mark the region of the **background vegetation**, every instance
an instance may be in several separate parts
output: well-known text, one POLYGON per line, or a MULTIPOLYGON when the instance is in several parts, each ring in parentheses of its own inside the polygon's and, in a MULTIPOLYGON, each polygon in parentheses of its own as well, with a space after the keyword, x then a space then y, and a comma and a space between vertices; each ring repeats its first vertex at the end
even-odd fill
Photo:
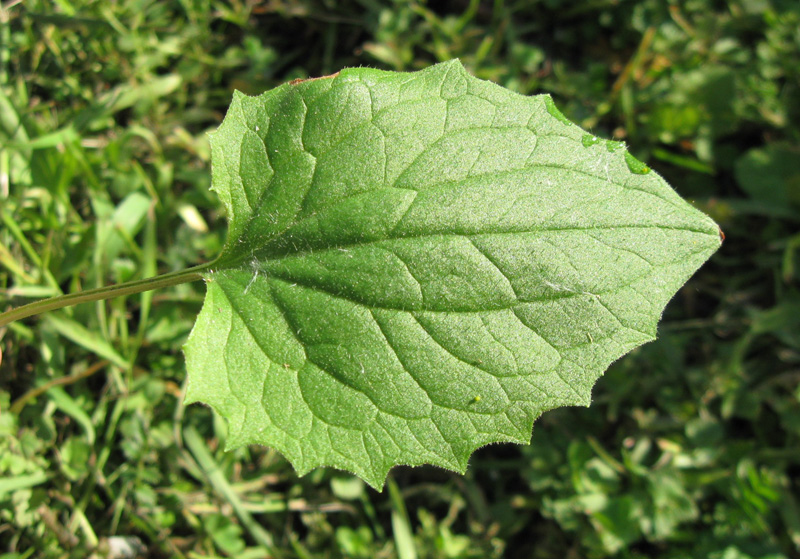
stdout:
POLYGON ((800 3, 788 0, 657 0, 380 2, 376 0, 7 0, 0 14, 0 308, 59 293, 183 268, 213 258, 224 240, 226 223, 210 187, 208 132, 218 126, 235 88, 253 94, 297 77, 324 75, 350 65, 408 71, 459 56, 472 73, 526 94, 550 91, 567 116, 599 135, 624 140, 683 195, 717 220, 728 237, 723 247, 667 308, 659 339, 617 362, 597 384, 592 408, 549 411, 535 426, 532 446, 494 445, 477 452, 465 477, 432 468, 394 469, 388 491, 378 494, 347 474, 322 468, 299 480, 279 454, 261 447, 222 453, 226 427, 205 407, 180 405, 185 372, 181 348, 203 300, 202 283, 67 310, 12 325, 0 334, 0 557, 84 557, 131 544, 143 557, 456 558, 664 558, 771 559, 800 557, 800 302, 798 260, 800 237, 800 3))

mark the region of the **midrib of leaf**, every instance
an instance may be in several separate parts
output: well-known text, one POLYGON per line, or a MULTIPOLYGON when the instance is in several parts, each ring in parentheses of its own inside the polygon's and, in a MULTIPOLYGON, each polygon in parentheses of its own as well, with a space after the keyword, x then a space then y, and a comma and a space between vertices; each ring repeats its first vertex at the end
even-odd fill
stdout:
MULTIPOLYGON (((273 262, 278 262, 287 257, 293 257, 312 254, 324 251, 343 250, 385 243, 392 241, 410 241, 434 238, 461 237, 470 239, 490 236, 519 235, 540 233, 608 231, 629 229, 634 230, 660 230, 683 231, 709 236, 709 232, 698 228, 680 227, 668 227, 660 225, 647 225, 625 224, 627 225, 541 227, 534 229, 527 229, 521 228, 516 230, 476 232, 460 232, 446 233, 442 232, 392 236, 364 241, 299 247, 285 250, 280 252, 270 252, 268 246, 255 253, 249 258, 241 258, 237 264, 226 264, 225 268, 236 268, 245 269, 243 263, 254 260, 273 262)), ((278 242, 284 234, 272 240, 278 242)))
MULTIPOLYGON (((334 297, 345 299, 361 305, 391 310, 437 312, 482 312, 486 310, 503 310, 513 308, 516 304, 539 302, 583 296, 591 296, 596 297, 617 291, 653 275, 653 271, 660 267, 664 267, 675 264, 684 258, 684 257, 656 265, 650 263, 640 255, 632 251, 628 251, 648 263, 651 267, 651 272, 632 277, 628 282, 620 284, 612 289, 590 292, 566 291, 560 294, 555 294, 533 298, 519 298, 512 304, 505 306, 494 306, 472 311, 468 310, 449 309, 441 310, 423 308, 387 306, 372 303, 368 303, 328 290, 323 286, 309 282, 304 282, 287 274, 281 274, 279 270, 268 271, 261 267, 257 269, 268 277, 283 281, 288 284, 295 284, 311 289, 323 291, 334 297)), ((369 245, 378 245, 387 241, 377 240, 358 244, 333 246, 320 249, 299 250, 288 257, 294 257, 304 254, 311 254, 369 245)), ((421 235, 413 237, 406 237, 412 239, 438 237, 445 237, 449 235, 421 235)), ((267 258, 269 262, 280 263, 284 257, 267 258)), ((252 273, 252 267, 236 267, 236 269, 252 273)), ((491 262, 489 257, 477 247, 476 248, 487 260, 491 262)), ((470 240, 479 235, 465 236, 470 240)), ((693 255, 703 251, 698 249, 693 255)), ((704 232, 687 230, 704 234, 704 232)), ((450 235, 454 237, 462 237, 459 235, 450 235)), ((573 229, 563 229, 568 232, 573 229)), ((492 264, 499 270, 497 264, 492 264)), ((487 235, 496 235, 496 232, 487 235)))
MULTIPOLYGON (((418 192, 431 191, 445 185, 453 189, 463 188, 463 181, 445 181, 432 184, 423 189, 393 186, 381 186, 373 190, 359 192, 338 200, 326 207, 316 209, 312 214, 303 216, 305 204, 311 191, 311 186, 306 192, 295 220, 291 221, 283 230, 261 240, 261 245, 249 255, 243 255, 230 259, 223 255, 214 263, 217 268, 234 268, 254 259, 261 260, 273 260, 288 254, 298 255, 308 251, 324 249, 344 249, 369 243, 397 239, 405 239, 424 238, 430 234, 403 234, 392 236, 413 206, 418 192), (272 252, 271 246, 287 240, 296 228, 313 220, 319 221, 346 202, 352 201, 364 195, 373 195, 377 192, 391 189, 413 192, 416 197, 409 201, 404 214, 398 219, 388 236, 370 241, 310 247, 294 246, 277 253, 272 252)), ((692 232, 716 237, 717 232, 706 229, 687 227, 676 227, 665 224, 643 224, 625 223, 621 224, 577 225, 525 227, 510 225, 506 230, 496 229, 489 231, 452 231, 454 235, 509 234, 563 231, 630 229, 666 229, 692 232)), ((563 170, 569 173, 579 174, 613 184, 624 190, 634 191, 653 197, 678 209, 683 213, 687 210, 679 206, 676 201, 650 191, 610 180, 604 176, 566 167, 562 165, 536 163, 530 166, 503 171, 468 175, 465 180, 481 179, 519 173, 525 173, 538 169, 547 168, 563 170)), ((248 223, 252 223, 259 215, 255 213, 248 218, 248 223)), ((576 207, 566 207, 560 213, 571 211, 576 207)), ((587 194, 592 194, 592 188, 587 187, 587 194)), ((289 241, 303 241, 291 237, 289 241)), ((590 205, 584 200, 583 204, 590 205)))

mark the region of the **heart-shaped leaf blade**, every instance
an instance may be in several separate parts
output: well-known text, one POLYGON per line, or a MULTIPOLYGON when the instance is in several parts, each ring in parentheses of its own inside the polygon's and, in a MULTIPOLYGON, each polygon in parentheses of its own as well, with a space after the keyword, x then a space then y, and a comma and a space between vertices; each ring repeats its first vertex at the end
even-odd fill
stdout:
POLYGON ((212 137, 213 187, 229 211, 230 231, 224 252, 207 275, 208 296, 186 348, 189 381, 186 400, 207 403, 229 420, 229 447, 258 443, 278 449, 301 474, 323 465, 349 470, 379 488, 393 465, 430 463, 463 472, 472 451, 494 441, 529 442, 533 422, 543 411, 565 405, 589 405, 592 385, 613 360, 655 337, 656 323, 670 297, 720 245, 717 224, 682 200, 660 177, 627 153, 622 144, 599 140, 562 117, 548 96, 526 97, 468 75, 459 62, 453 60, 413 74, 351 68, 331 77, 284 85, 255 98, 237 94, 221 127, 212 137))

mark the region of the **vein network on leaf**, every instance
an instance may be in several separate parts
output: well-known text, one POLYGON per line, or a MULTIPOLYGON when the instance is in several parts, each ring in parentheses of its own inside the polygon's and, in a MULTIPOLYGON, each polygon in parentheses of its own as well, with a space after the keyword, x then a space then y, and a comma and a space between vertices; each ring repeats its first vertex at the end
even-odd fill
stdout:
POLYGON ((592 385, 613 360, 655 337, 655 325, 666 303, 720 243, 715 223, 683 201, 659 176, 629 154, 622 143, 602 140, 571 123, 547 96, 525 97, 470 76, 457 60, 411 74, 352 68, 323 79, 295 81, 253 98, 237 94, 220 129, 212 137, 213 187, 228 211, 230 229, 226 248, 207 277, 208 297, 186 348, 189 381, 187 402, 204 401, 229 420, 229 446, 262 443, 280 450, 301 474, 323 465, 351 471, 380 488, 391 466, 430 463, 463 472, 472 451, 493 441, 528 442, 535 417, 556 406, 589 404, 592 385))

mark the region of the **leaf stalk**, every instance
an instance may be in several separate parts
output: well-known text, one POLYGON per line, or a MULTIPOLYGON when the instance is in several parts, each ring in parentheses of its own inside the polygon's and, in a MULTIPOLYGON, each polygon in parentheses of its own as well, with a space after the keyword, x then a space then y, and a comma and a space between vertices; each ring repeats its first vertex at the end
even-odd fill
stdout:
POLYGON ((209 269, 209 263, 186 269, 161 275, 74 293, 67 294, 41 300, 21 306, 0 314, 0 328, 12 322, 38 314, 82 303, 97 301, 173 286, 202 279, 205 271, 209 269))

